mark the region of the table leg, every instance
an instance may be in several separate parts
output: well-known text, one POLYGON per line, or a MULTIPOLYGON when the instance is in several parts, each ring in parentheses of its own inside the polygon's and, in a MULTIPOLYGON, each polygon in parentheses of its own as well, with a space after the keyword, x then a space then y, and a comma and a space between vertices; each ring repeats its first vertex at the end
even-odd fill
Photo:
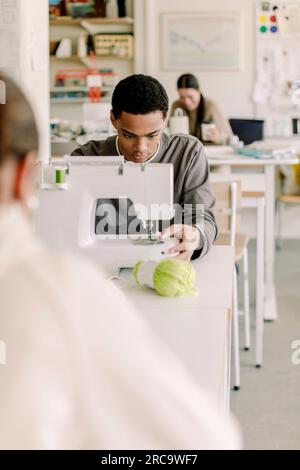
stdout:
POLYGON ((256 338, 255 359, 256 367, 261 367, 263 358, 263 337, 264 315, 264 289, 265 291, 264 274, 265 261, 264 258, 264 231, 265 223, 264 225, 265 213, 265 198, 257 198, 257 233, 256 256, 256 315, 255 334, 256 338))
POLYGON ((265 242, 265 258, 266 262, 265 267, 265 301, 264 316, 265 320, 275 320, 277 317, 277 309, 276 296, 274 282, 274 264, 275 242, 275 169, 275 165, 266 165, 265 168, 266 192, 266 205, 265 212, 266 210, 265 242))

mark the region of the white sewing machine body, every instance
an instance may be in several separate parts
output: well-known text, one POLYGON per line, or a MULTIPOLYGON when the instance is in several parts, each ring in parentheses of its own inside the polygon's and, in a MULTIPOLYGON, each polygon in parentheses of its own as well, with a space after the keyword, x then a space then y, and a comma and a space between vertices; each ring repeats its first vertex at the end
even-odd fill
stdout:
POLYGON ((173 216, 173 166, 169 164, 154 164, 144 165, 125 163, 123 157, 70 157, 65 160, 65 165, 67 169, 66 181, 56 184, 55 179, 55 166, 42 168, 41 187, 39 193, 40 205, 35 215, 36 232, 51 246, 57 249, 85 254, 111 272, 115 274, 121 267, 132 267, 141 259, 159 260, 167 256, 166 251, 177 242, 173 239, 160 243, 151 232, 152 222, 159 220, 171 220, 173 216), (105 203, 111 200, 117 201, 120 206, 123 201, 131 200, 138 218, 151 229, 140 234, 129 234, 125 231, 99 232, 98 227, 103 221, 96 223, 100 215, 105 216, 105 203))

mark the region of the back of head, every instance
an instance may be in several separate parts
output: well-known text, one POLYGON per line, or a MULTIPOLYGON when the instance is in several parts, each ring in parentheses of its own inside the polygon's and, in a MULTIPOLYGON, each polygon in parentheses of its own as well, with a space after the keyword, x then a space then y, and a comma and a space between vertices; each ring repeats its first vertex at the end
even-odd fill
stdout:
POLYGON ((12 80, 0 74, 0 81, 4 84, 5 100, 5 104, 0 104, 0 168, 8 160, 13 160, 17 163, 21 162, 29 151, 38 151, 38 132, 33 112, 31 107, 28 101, 22 92, 12 80))
POLYGON ((192 88, 198 90, 200 89, 198 80, 194 75, 190 74, 184 74, 180 76, 177 81, 177 89, 186 88, 192 88))
POLYGON ((120 81, 115 88, 112 98, 112 112, 115 118, 118 119, 123 111, 127 113, 138 115, 139 114, 147 114, 158 111, 162 112, 164 119, 167 116, 169 103, 166 91, 160 82, 153 77, 141 74, 134 74, 120 81))

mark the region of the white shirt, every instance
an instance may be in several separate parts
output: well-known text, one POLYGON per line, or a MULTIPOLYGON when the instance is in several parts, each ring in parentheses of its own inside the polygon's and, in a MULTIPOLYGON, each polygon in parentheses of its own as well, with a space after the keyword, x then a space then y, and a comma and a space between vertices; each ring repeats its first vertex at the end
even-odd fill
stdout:
POLYGON ((0 449, 235 449, 241 446, 239 432, 231 418, 220 415, 206 396, 189 380, 181 366, 168 351, 147 329, 119 291, 108 282, 98 270, 85 261, 66 255, 53 253, 42 246, 33 236, 31 228, 20 207, 13 205, 0 209, 0 340, 6 343, 7 365, 0 365, 0 449))

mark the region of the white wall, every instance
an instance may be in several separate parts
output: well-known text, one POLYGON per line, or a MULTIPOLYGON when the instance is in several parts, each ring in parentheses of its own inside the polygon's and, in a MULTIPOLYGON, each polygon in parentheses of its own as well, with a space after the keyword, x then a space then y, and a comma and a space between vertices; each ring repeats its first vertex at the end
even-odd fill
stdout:
POLYGON ((44 161, 48 161, 50 154, 50 126, 49 122, 50 116, 49 87, 49 12, 48 0, 30 0, 30 8, 28 0, 19 0, 20 10, 20 37, 21 41, 20 48, 20 83, 26 92, 35 111, 40 134, 40 159, 44 161), (39 46, 39 51, 33 47, 34 34, 39 46), (33 56, 36 51, 35 60, 33 62, 33 56), (37 56, 40 54, 40 61, 37 56))
MULTIPOLYGON (((213 98, 219 103, 227 116, 254 117, 254 108, 251 97, 254 75, 255 37, 254 32, 255 4, 254 0, 157 0, 144 0, 145 7, 144 38, 138 37, 140 45, 144 44, 144 70, 140 70, 155 76, 165 85, 171 100, 176 99, 176 81, 179 75, 189 70, 170 71, 162 70, 161 61, 161 13, 168 13, 235 12, 241 12, 242 28, 242 51, 243 65, 241 70, 236 72, 228 71, 190 71, 198 76, 204 94, 213 98)), ((143 22, 137 17, 138 13, 136 10, 136 23, 143 22)), ((139 0, 138 3, 143 3, 139 0)))

